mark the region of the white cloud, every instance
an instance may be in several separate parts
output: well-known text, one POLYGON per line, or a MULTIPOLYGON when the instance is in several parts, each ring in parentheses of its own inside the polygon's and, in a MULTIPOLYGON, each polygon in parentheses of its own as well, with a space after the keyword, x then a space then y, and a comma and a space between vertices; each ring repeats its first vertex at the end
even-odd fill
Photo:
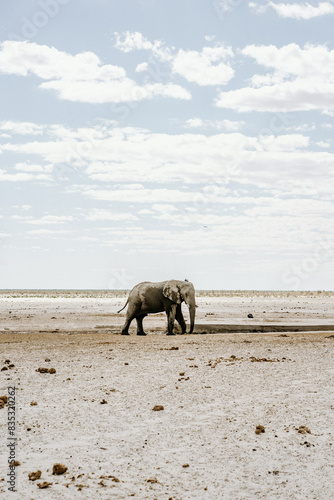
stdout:
POLYGON ((319 147, 324 148, 329 148, 330 146, 330 142, 328 141, 319 141, 317 143, 316 141, 316 145, 319 147))
POLYGON ((42 135, 44 128, 44 126, 29 122, 2 121, 0 124, 0 130, 6 131, 12 134, 27 135, 42 135))
POLYGON ((201 52, 190 50, 179 50, 172 63, 172 68, 173 72, 182 76, 187 80, 202 86, 209 85, 226 85, 233 77, 235 72, 228 62, 223 62, 232 58, 233 54, 231 47, 218 46, 214 47, 204 47, 201 52))
POLYGON ((156 40, 153 42, 151 42, 139 32, 131 32, 127 31, 121 34, 116 32, 115 35, 116 42, 115 43, 115 47, 122 51, 126 53, 136 50, 143 50, 152 52, 158 58, 163 61, 167 61, 171 59, 171 49, 165 47, 164 43, 160 40, 156 40))
POLYGON ((26 231, 26 234, 33 235, 53 235, 58 234, 56 235, 62 234, 66 234, 69 232, 65 230, 55 230, 43 229, 39 229, 37 230, 32 230, 26 231))
POLYGON ((86 219, 93 221, 103 220, 118 221, 134 221, 138 220, 138 217, 134 216, 133 214, 125 213, 117 213, 116 211, 112 212, 107 210, 99 209, 95 209, 89 213, 86 217, 86 219))
MULTIPOLYGON (((23 155, 24 161, 28 162, 30 154, 35 163, 39 157, 42 164, 54 164, 54 168, 66 164, 73 175, 79 174, 87 179, 90 184, 77 187, 72 184, 66 191, 86 193, 88 188, 94 190, 94 196, 121 201, 125 198, 131 202, 139 197, 144 203, 146 183, 155 183, 160 189, 153 189, 155 196, 149 191, 148 203, 171 203, 167 198, 172 195, 169 190, 160 192, 161 184, 165 184, 174 190, 175 184, 182 182, 184 186, 193 189, 199 184, 211 184, 221 187, 228 187, 229 181, 282 190, 292 189, 302 192, 316 190, 331 193, 331 170, 333 163, 333 155, 324 151, 313 151, 308 136, 301 134, 250 136, 239 133, 217 133, 208 136, 200 133, 169 134, 151 133, 146 129, 118 128, 111 125, 109 129, 98 126, 84 132, 76 130, 64 130, 61 136, 57 135, 52 139, 13 144, 3 144, 3 150, 23 155), (101 183, 112 183, 113 190, 100 193, 101 183), (133 179, 138 179, 138 172, 141 179, 145 179, 143 186, 133 186, 133 179), (319 175, 304 175, 308 168, 310 173, 317 171, 319 175), (125 190, 115 186, 115 183, 124 183, 125 190), (98 139, 82 141, 82 137, 96 137, 98 139), (164 199, 158 199, 161 193, 164 199), (91 185, 95 181, 96 187, 91 185)), ((46 175, 44 174, 20 172, 13 174, 8 174, 1 171, 0 176, 14 176, 16 181, 31 179, 33 175, 46 175)), ((177 200, 194 200, 200 193, 183 190, 177 200)), ((220 197, 226 196, 228 190, 220 193, 220 197)))
POLYGON ((218 107, 231 108, 241 112, 246 112, 256 110, 278 112, 334 109, 334 50, 330 51, 326 46, 318 45, 319 46, 306 45, 302 48, 295 44, 290 44, 279 48, 273 45, 265 46, 259 46, 251 45, 246 47, 241 51, 244 56, 253 58, 259 64, 272 71, 270 73, 254 75, 251 81, 252 86, 226 92, 221 92, 218 96, 216 103, 218 107))
POLYGON ((192 128, 213 129, 217 130, 238 131, 246 124, 244 121, 236 121, 224 119, 225 120, 204 120, 200 118, 194 118, 186 120, 186 126, 192 128))
POLYGON ((157 97, 169 97, 188 100, 191 99, 191 94, 185 89, 178 85, 170 83, 166 84, 158 83, 152 83, 141 86, 136 84, 133 80, 126 78, 121 81, 110 80, 110 81, 69 81, 63 80, 46 82, 40 85, 41 89, 55 90, 61 99, 77 102, 82 102, 98 104, 109 103, 136 102, 157 97))
POLYGON ((13 208, 17 209, 21 209, 25 211, 27 211, 31 209, 33 207, 30 205, 14 205, 13 208))
POLYGON ((166 188, 162 189, 161 188, 151 189, 144 188, 140 190, 136 189, 128 189, 123 189, 114 190, 98 189, 87 189, 84 193, 84 195, 92 199, 117 202, 148 203, 155 203, 164 202, 175 203, 194 202, 194 193, 186 192, 179 190, 170 189, 166 188))
POLYGON ((10 236, 8 233, 0 232, 0 238, 6 238, 10 236))
POLYGON ((143 62, 145 63, 138 64, 135 70, 137 72, 143 72, 148 70, 148 64, 147 62, 143 62))
POLYGON ((53 168, 53 165, 43 166, 34 164, 22 163, 17 163, 14 168, 16 170, 23 172, 43 172, 48 173, 52 172, 53 168))
POLYGON ((36 180, 46 181, 50 180, 50 176, 46 174, 24 173, 26 172, 13 173, 9 173, 6 171, 2 169, 0 169, 0 182, 24 182, 36 180))
POLYGON ((62 224, 64 223, 73 221, 75 219, 71 216, 61 216, 47 215, 40 218, 41 219, 31 220, 26 220, 27 225, 28 224, 37 224, 35 225, 42 224, 62 224))
POLYGON ((106 65, 102 65, 100 59, 93 52, 86 52, 80 53, 74 56, 68 53, 57 50, 56 48, 29 42, 6 41, 1 44, 0 59, 0 70, 4 73, 25 76, 33 74, 44 80, 54 80, 63 79, 67 81, 73 81, 77 80, 84 81, 100 80, 105 81, 120 80, 126 77, 125 70, 118 66, 106 65))
POLYGON ((333 218, 334 214, 334 203, 325 200, 305 199, 280 199, 268 198, 266 199, 261 199, 259 204, 245 210, 245 214, 254 217, 265 216, 269 217, 274 216, 288 216, 292 218, 305 217, 313 218, 319 216, 327 218, 333 218))
POLYGON ((74 56, 68 53, 59 51, 55 48, 28 42, 5 41, 0 46, 0 72, 7 74, 26 76, 33 74, 46 81, 40 85, 40 89, 55 90, 60 99, 76 102, 101 103, 135 102, 160 96, 181 99, 191 99, 190 93, 180 86, 172 83, 147 83, 141 86, 133 80, 126 77, 125 71, 122 67, 102 64, 98 56, 91 52, 80 53, 74 56))
POLYGON ((177 211, 177 209, 174 205, 158 203, 152 205, 152 209, 159 212, 168 212, 168 213, 177 211))
MULTIPOLYGON (((233 52, 231 47, 222 45, 217 45, 213 47, 204 47, 201 51, 189 50, 177 50, 173 47, 166 47, 162 41, 158 40, 151 42, 140 33, 136 32, 132 33, 127 31, 123 34, 116 33, 116 42, 115 47, 124 52, 128 52, 136 50, 143 50, 148 51, 161 62, 170 64, 172 72, 183 77, 188 81, 202 86, 209 85, 225 85, 232 79, 235 73, 229 62, 233 57, 233 52)), ((148 63, 142 63, 135 68, 137 72, 148 70, 148 63)))
POLYGON ((319 2, 316 6, 309 3, 276 3, 271 1, 264 5, 258 4, 254 2, 250 2, 249 5, 256 13, 262 14, 269 8, 274 9, 277 14, 282 18, 290 18, 300 20, 307 20, 326 15, 334 13, 334 5, 329 2, 319 2))

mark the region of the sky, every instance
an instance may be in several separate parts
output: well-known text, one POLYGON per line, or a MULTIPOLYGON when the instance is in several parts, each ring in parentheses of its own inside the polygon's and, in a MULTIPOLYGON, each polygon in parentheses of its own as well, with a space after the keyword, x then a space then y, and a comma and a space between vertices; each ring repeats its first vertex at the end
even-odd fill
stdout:
POLYGON ((227 0, 4 0, 0 2, 0 288, 131 289, 137 282, 188 278, 198 289, 333 290, 334 263, 334 149, 333 144, 334 86, 333 1, 296 2, 227 0))

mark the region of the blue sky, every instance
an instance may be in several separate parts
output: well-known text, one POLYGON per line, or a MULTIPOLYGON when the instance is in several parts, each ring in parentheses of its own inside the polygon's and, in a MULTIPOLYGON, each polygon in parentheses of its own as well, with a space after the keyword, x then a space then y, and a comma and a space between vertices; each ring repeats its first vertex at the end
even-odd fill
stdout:
POLYGON ((1 195, 0 230, 0 288, 130 288, 138 281, 188 278, 200 289, 333 289, 334 257, 333 217, 333 179, 334 53, 333 40, 334 2, 250 2, 238 0, 121 0, 17 0, 0 3, 0 185, 1 195))

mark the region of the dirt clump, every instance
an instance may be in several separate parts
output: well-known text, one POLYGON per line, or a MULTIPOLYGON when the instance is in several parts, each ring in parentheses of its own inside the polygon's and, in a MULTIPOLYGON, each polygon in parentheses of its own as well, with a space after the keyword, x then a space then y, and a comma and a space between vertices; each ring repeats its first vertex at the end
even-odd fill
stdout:
POLYGON ((302 425, 297 429, 298 433, 303 434, 307 434, 307 433, 311 434, 311 432, 309 428, 306 426, 302 425))
POLYGON ((53 484, 53 483, 45 481, 41 483, 37 483, 37 485, 40 489, 44 489, 47 488, 53 484))
POLYGON ((152 410, 155 411, 160 411, 164 410, 164 406, 162 405, 155 405, 152 410))
POLYGON ((271 359, 267 358, 257 358, 253 356, 251 358, 250 356, 250 361, 253 362, 278 362, 278 360, 271 359))
POLYGON ((52 374, 56 373, 56 372, 55 368, 49 368, 51 369, 44 367, 40 367, 34 371, 37 371, 35 372, 44 373, 48 373, 52 374))
POLYGON ((65 473, 68 469, 65 465, 58 463, 57 463, 53 465, 52 475, 61 475, 65 473))
POLYGON ((40 479, 42 473, 41 470, 39 470, 35 472, 28 473, 29 480, 34 481, 40 479))
POLYGON ((265 427, 261 425, 257 425, 255 430, 255 434, 259 435, 260 434, 265 432, 265 427))

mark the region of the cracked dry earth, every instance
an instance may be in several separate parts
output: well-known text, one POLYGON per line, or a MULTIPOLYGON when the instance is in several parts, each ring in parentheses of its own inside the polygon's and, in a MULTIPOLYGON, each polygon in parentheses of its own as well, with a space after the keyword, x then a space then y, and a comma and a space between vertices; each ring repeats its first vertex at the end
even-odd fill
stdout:
MULTIPOLYGON (((5 333, 0 336, 1 351, 0 364, 1 396, 6 394, 7 385, 15 385, 17 390, 17 484, 16 499, 124 498, 151 499, 301 499, 327 500, 334 497, 334 441, 333 360, 334 338, 329 332, 273 334, 231 334, 168 336, 151 334, 146 337, 125 337, 100 331, 93 333, 62 331, 55 333, 5 333), (52 474, 55 463, 64 467, 59 474, 52 474)), ((1 439, 0 496, 7 499, 7 408, 5 402, 0 409, 1 439)))

